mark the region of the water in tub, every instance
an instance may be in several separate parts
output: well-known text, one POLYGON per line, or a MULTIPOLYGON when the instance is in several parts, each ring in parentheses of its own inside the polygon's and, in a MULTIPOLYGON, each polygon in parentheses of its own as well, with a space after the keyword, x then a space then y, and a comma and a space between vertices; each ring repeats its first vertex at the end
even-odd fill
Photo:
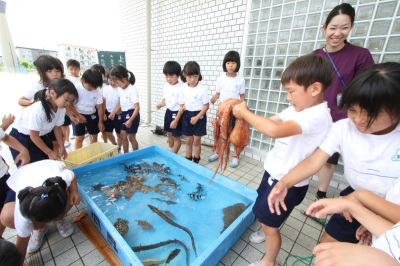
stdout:
MULTIPOLYGON (((148 206, 154 207, 171 221, 187 229, 192 233, 198 257, 219 237, 224 228, 223 209, 231 205, 239 206, 241 210, 250 203, 248 199, 225 187, 215 182, 209 185, 210 180, 190 170, 191 163, 184 165, 163 156, 155 154, 139 158, 125 160, 110 167, 92 170, 82 174, 78 177, 78 182, 86 192, 113 224, 122 230, 123 237, 130 247, 151 245, 175 239, 181 242, 188 248, 190 265, 196 258, 191 238, 188 232, 169 223, 148 206), (126 224, 129 228, 127 232, 126 224)), ((177 243, 173 243, 148 250, 135 252, 139 259, 144 260, 148 259, 169 260, 168 265, 186 265, 186 252, 184 247, 177 243), (175 250, 180 248, 180 252, 175 250)), ((226 216, 224 220, 230 220, 226 216)))

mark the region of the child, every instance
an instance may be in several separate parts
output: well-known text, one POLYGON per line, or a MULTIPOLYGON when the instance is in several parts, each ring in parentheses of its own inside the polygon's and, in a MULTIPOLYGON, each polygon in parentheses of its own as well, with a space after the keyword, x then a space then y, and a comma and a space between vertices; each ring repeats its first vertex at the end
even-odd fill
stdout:
POLYGON ((165 63, 163 68, 163 72, 165 76, 166 82, 163 87, 163 98, 161 102, 156 105, 157 111, 162 107, 167 106, 164 118, 164 129, 167 133, 168 136, 169 150, 177 154, 181 146, 182 126, 182 122, 181 118, 182 114, 178 112, 180 107, 179 100, 181 97, 182 82, 179 82, 179 78, 181 71, 181 67, 178 62, 173 61, 169 61, 165 63))
MULTIPOLYGON (((96 64, 91 67, 92 71, 93 70, 100 72, 103 81, 106 76, 106 72, 104 66, 100 64, 96 64)), ((106 131, 101 131, 102 134, 101 137, 106 144, 107 142, 107 136, 105 132, 106 131)), ((103 94, 103 82, 101 86, 97 88, 101 93, 102 96, 103 94)), ((105 102, 105 98, 103 96, 103 110, 107 109, 106 108, 105 102)), ((106 117, 104 115, 104 121, 106 121, 106 117)))
MULTIPOLYGON (((64 118, 66 113, 65 107, 74 102, 78 95, 75 86, 69 80, 63 79, 57 79, 51 83, 48 89, 42 90, 40 102, 37 102, 23 110, 20 116, 16 121, 10 133, 10 135, 17 139, 22 145, 28 149, 30 156, 32 162, 47 159, 57 160, 62 158, 67 159, 67 152, 64 147, 61 127, 64 122, 64 118), (52 142, 49 133, 54 130, 55 139, 56 139, 60 148, 60 152, 54 152, 52 142)), ((10 147, 10 150, 14 159, 18 156, 19 152, 10 147)))
POLYGON ((75 105, 70 107, 71 112, 78 118, 79 122, 78 124, 72 124, 73 129, 73 133, 75 136, 75 150, 76 150, 82 147, 85 136, 85 129, 86 127, 90 135, 90 144, 97 142, 98 133, 105 129, 103 121, 104 118, 103 101, 101 93, 97 88, 102 86, 103 81, 100 72, 88 68, 83 74, 81 80, 81 84, 77 84, 76 87, 79 97, 79 99, 75 105), (95 111, 97 106, 97 112, 95 111))
MULTIPOLYGON (((80 72, 81 70, 80 66, 80 62, 74 59, 69 59, 66 64, 67 64, 67 70, 68 70, 70 74, 69 76, 65 76, 65 78, 71 81, 74 85, 76 84, 80 84, 81 82, 80 72)), ((61 128, 62 130, 64 143, 64 147, 66 148, 70 146, 70 140, 69 142, 71 120, 68 115, 67 116, 66 114, 64 123, 61 128)))
POLYGON ((17 247, 13 243, 3 239, 0 239, 0 266, 17 266, 21 265, 22 258, 22 254, 19 251, 17 247))
POLYGON ((400 261, 400 247, 397 239, 400 232, 400 220, 399 191, 400 179, 398 179, 395 186, 391 188, 386 197, 386 200, 367 190, 358 190, 341 199, 324 199, 311 204, 307 210, 307 214, 320 218, 328 214, 342 213, 348 221, 353 222, 353 217, 356 219, 377 238, 373 243, 372 247, 368 247, 369 243, 366 243, 366 246, 343 243, 324 243, 320 244, 314 248, 314 252, 317 256, 315 260, 316 265, 321 265, 325 263, 337 265, 343 265, 347 263, 354 265, 387 265, 383 262, 392 261, 393 265, 397 265, 400 261), (396 203, 387 200, 393 197, 398 198, 396 203), (379 250, 386 252, 386 256, 377 251, 379 250))
POLYGON ((201 136, 207 135, 206 128, 207 118, 206 113, 209 108, 209 103, 208 88, 201 84, 202 77, 198 63, 194 61, 190 61, 185 64, 181 74, 181 79, 184 83, 182 86, 182 96, 180 102, 180 110, 181 114, 184 110, 182 121, 182 134, 186 136, 186 159, 191 160, 196 163, 199 163, 201 151, 201 136), (195 153, 193 157, 192 156, 193 142, 195 146, 195 153))
POLYGON ((302 160, 311 154, 320 144, 329 132, 332 121, 327 103, 323 99, 324 92, 331 82, 332 78, 331 67, 329 61, 320 55, 307 55, 298 58, 287 67, 282 76, 281 81, 287 92, 287 98, 292 106, 269 118, 260 117, 250 112, 244 101, 233 108, 233 114, 238 118, 244 119, 255 128, 266 136, 276 139, 274 148, 268 153, 264 164, 265 172, 261 183, 257 191, 258 195, 253 210, 254 214, 262 224, 262 231, 256 232, 250 235, 250 241, 256 243, 266 242, 266 254, 263 259, 255 264, 268 265, 275 265, 277 256, 281 246, 281 239, 279 228, 293 210, 305 197, 308 187, 308 180, 298 183, 291 190, 287 202, 289 208, 280 216, 270 212, 267 203, 267 198, 271 190, 278 181, 302 160))
POLYGON ((136 139, 136 133, 137 133, 140 121, 140 115, 139 94, 135 86, 135 77, 132 72, 128 71, 124 66, 120 65, 116 65, 111 69, 110 74, 110 79, 119 87, 118 90, 119 100, 116 107, 108 117, 113 120, 116 114, 122 111, 121 116, 121 124, 122 122, 121 131, 122 144, 124 153, 129 153, 129 141, 131 144, 133 151, 138 149, 138 143, 136 139))
POLYGON ((17 239, 16 244, 24 259, 26 252, 32 253, 40 249, 45 234, 47 230, 46 223, 52 221, 62 236, 67 237, 73 233, 74 227, 63 218, 73 205, 79 204, 80 198, 78 194, 77 187, 76 176, 71 170, 67 170, 63 162, 51 160, 43 160, 22 167, 13 173, 9 178, 7 182, 7 200, 3 202, 4 206, 1 215, 1 221, 2 225, 10 228, 15 228, 17 232, 17 239))
MULTIPOLYGON (((238 52, 234 51, 230 51, 225 55, 222 66, 225 73, 221 76, 217 78, 216 93, 211 99, 211 103, 214 104, 219 98, 221 103, 227 99, 231 98, 238 99, 245 103, 245 82, 244 78, 237 74, 240 68, 240 56, 238 52)), ((235 153, 232 162, 230 166, 234 168, 238 166, 239 162, 239 154, 235 153)), ((211 162, 218 160, 219 156, 218 152, 217 152, 207 160, 211 162)), ((236 117, 233 117, 231 125, 232 125, 232 131, 235 126, 236 117)))
MULTIPOLYGON (((272 212, 280 213, 279 204, 286 209, 284 200, 287 188, 311 176, 317 172, 334 152, 339 152, 343 157, 345 176, 350 186, 341 192, 340 196, 345 196, 357 189, 365 189, 383 197, 399 175, 400 168, 398 151, 400 147, 400 64, 396 63, 385 63, 375 65, 365 69, 354 78, 344 92, 340 107, 347 107, 348 118, 340 120, 334 124, 328 136, 316 151, 310 156, 300 163, 290 172, 278 182, 268 198, 268 203, 272 212)), ((321 238, 321 242, 331 242, 336 241, 358 243, 355 233, 359 225, 358 221, 347 222, 344 217, 334 214, 325 228, 325 233, 321 238)))
POLYGON ((113 119, 107 119, 111 113, 117 105, 119 100, 118 92, 118 88, 115 83, 111 79, 110 74, 112 67, 109 67, 106 74, 109 85, 104 87, 103 92, 103 98, 105 102, 105 123, 104 121, 105 127, 105 137, 103 139, 106 144, 108 139, 109 139, 112 144, 116 146, 118 142, 118 151, 120 155, 121 149, 122 141, 120 133, 121 129, 121 117, 120 113, 113 119), (114 128, 117 135, 117 143, 116 141, 113 132, 114 128))

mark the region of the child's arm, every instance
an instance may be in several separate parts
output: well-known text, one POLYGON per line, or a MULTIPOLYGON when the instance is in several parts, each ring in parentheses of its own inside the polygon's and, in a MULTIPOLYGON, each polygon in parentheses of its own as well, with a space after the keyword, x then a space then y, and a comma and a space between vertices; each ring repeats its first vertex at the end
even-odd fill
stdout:
POLYGON ((14 161, 16 165, 20 160, 21 162, 20 167, 28 163, 29 163, 30 159, 29 151, 17 140, 13 137, 8 135, 9 134, 5 134, 4 138, 2 139, 2 143, 3 142, 10 147, 18 151, 19 151, 19 153, 17 157, 16 157, 14 161))
POLYGON ((244 94, 240 94, 240 98, 241 102, 245 102, 246 100, 245 99, 245 95, 244 94))
POLYGON ((55 126, 53 129, 56 139, 57 142, 59 146, 61 156, 62 155, 63 160, 67 159, 68 155, 68 154, 64 146, 63 139, 63 134, 61 128, 61 126, 55 126))
POLYGON ((160 103, 156 104, 156 106, 157 110, 158 110, 166 105, 165 98, 163 99, 162 100, 160 103))
POLYGON ((4 116, 2 119, 2 123, 1 128, 4 130, 2 131, 6 131, 11 124, 15 121, 15 116, 11 114, 7 115, 9 116, 4 116))
POLYGON ((54 151, 47 147, 47 146, 40 137, 39 135, 40 131, 30 130, 30 137, 31 139, 37 147, 43 151, 51 160, 59 160, 61 159, 60 155, 55 153, 54 151))
POLYGON ((75 115, 79 122, 80 123, 85 123, 87 122, 85 117, 79 113, 73 105, 70 105, 66 107, 69 112, 70 112, 74 115, 75 115))
POLYGON ((290 120, 283 123, 277 123, 271 119, 259 116, 249 111, 247 107, 245 102, 243 102, 235 106, 232 111, 234 116, 245 120, 260 132, 265 135, 272 138, 282 138, 302 134, 302 130, 300 125, 297 122, 290 120))
POLYGON ((71 108, 68 107, 70 106, 66 107, 66 114, 75 125, 79 123, 79 119, 72 113, 71 108))
POLYGON ((75 172, 74 174, 74 178, 71 183, 68 189, 69 191, 69 198, 71 205, 78 205, 80 201, 80 197, 78 193, 77 180, 75 172))
POLYGON ((281 214, 279 206, 280 204, 284 210, 287 210, 284 200, 287 193, 287 190, 296 184, 310 177, 319 171, 326 162, 329 159, 330 155, 318 147, 311 155, 302 161, 287 174, 283 178, 279 180, 271 191, 268 197, 268 204, 271 212, 274 213, 276 209, 276 211, 279 216, 281 214))
POLYGON ((18 250, 19 250, 22 255, 21 261, 22 259, 20 266, 24 265, 25 256, 26 256, 27 247, 29 242, 30 236, 23 238, 25 237, 20 237, 17 233, 17 237, 16 246, 18 250))
POLYGON ((209 103, 207 103, 203 106, 202 110, 198 113, 199 114, 191 118, 190 123, 193 125, 195 125, 200 118, 206 113, 209 108, 209 103))
POLYGON ((180 120, 183 114, 183 112, 179 112, 179 110, 174 120, 171 122, 170 127, 170 128, 175 129, 177 127, 178 123, 180 120))
POLYGON ((104 107, 103 103, 96 105, 99 118, 98 127, 100 132, 103 132, 105 130, 104 121, 104 107))
POLYGON ((29 106, 34 103, 34 102, 33 98, 32 100, 27 99, 27 98, 23 96, 18 100, 18 104, 22 106, 22 107, 26 107, 29 106))
MULTIPOLYGON (((323 199, 313 203, 309 206, 306 213, 315 217, 320 218, 325 216, 329 214, 348 212, 364 226, 370 232, 377 237, 379 237, 395 225, 391 222, 379 216, 370 210, 351 200, 341 198, 343 199, 323 199)), ((400 206, 395 207, 396 212, 400 213, 400 206)), ((352 222, 352 217, 345 217, 351 222, 352 222)))
POLYGON ((140 109, 139 103, 138 102, 134 104, 135 108, 135 109, 132 115, 129 120, 124 123, 124 125, 128 128, 130 128, 134 119, 136 118, 139 113, 140 109))
POLYGON ((110 114, 108 118, 112 120, 114 120, 116 114, 120 113, 121 109, 120 105, 120 101, 118 99, 118 102, 116 106, 112 112, 110 114))
POLYGON ((216 93, 210 100, 210 101, 213 105, 215 103, 218 98, 219 100, 220 94, 221 93, 216 93))

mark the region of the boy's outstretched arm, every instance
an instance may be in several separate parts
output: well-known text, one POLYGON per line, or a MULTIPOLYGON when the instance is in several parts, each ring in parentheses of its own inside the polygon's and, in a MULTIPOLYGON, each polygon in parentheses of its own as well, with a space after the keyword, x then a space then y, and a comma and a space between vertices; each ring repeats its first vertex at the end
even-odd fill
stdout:
POLYGON ((14 161, 17 165, 18 161, 21 161, 20 167, 24 165, 29 163, 30 159, 29 151, 17 140, 13 137, 8 135, 9 134, 5 134, 4 138, 2 139, 2 143, 3 142, 10 147, 18 151, 19 151, 19 153, 17 157, 16 157, 14 161))
POLYGON ((292 187, 296 184, 308 178, 317 173, 329 158, 331 156, 319 148, 316 149, 311 155, 302 161, 286 175, 282 179, 277 182, 275 186, 271 191, 268 197, 268 203, 271 213, 275 213, 275 210, 278 215, 281 214, 279 206, 281 205, 284 210, 286 210, 286 206, 284 202, 288 189, 292 187))
MULTIPOLYGON (((282 138, 302 134, 302 130, 300 125, 296 122, 291 120, 280 123, 276 122, 276 119, 267 118, 259 116, 249 111, 247 107, 245 102, 242 102, 234 107, 232 111, 234 116, 238 118, 246 120, 250 124, 260 132, 265 135, 272 138, 282 138)), ((272 116, 275 118, 276 116, 272 116)))
POLYGON ((6 131, 11 124, 15 121, 15 116, 11 114, 7 115, 9 116, 4 116, 2 119, 2 123, 0 127, 4 130, 2 131, 6 131))

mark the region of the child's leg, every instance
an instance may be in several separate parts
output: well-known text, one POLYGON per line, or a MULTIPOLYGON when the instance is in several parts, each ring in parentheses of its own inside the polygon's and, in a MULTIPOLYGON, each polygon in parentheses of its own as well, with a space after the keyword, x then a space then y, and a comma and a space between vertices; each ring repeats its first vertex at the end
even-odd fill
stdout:
POLYGON ((107 132, 104 131, 100 133, 103 135, 101 135, 104 143, 108 143, 108 136, 107 132))
POLYGON ((192 158, 192 154, 193 146, 192 148, 194 140, 193 136, 186 136, 186 158, 192 158))
POLYGON ((67 142, 69 138, 67 138, 67 129, 69 129, 69 126, 61 126, 61 128, 63 136, 63 142, 65 145, 66 140, 67 142))
POLYGON ((116 133, 117 135, 117 141, 118 149, 121 149, 122 144, 122 140, 121 133, 116 133))
POLYGON ((96 143, 98 140, 98 134, 92 134, 94 135, 90 135, 90 144, 96 143))
POLYGON ((105 132, 106 137, 104 138, 103 139, 106 144, 108 139, 109 141, 110 139, 110 141, 113 145, 117 145, 117 143, 114 136, 112 132, 105 132))
POLYGON ((129 151, 129 142, 127 136, 127 132, 125 130, 121 130, 121 133, 120 133, 122 141, 122 145, 123 147, 124 153, 128 153, 129 151))
POLYGON ((319 196, 317 197, 320 198, 325 198, 322 196, 325 196, 326 198, 326 193, 329 186, 331 180, 333 176, 335 168, 335 165, 329 163, 325 163, 318 173, 318 190, 322 192, 325 192, 325 195, 319 196))
POLYGON ((179 136, 177 137, 173 137, 173 152, 177 154, 179 152, 181 145, 181 137, 179 136))
POLYGON ((279 228, 275 228, 262 224, 262 228, 265 235, 266 251, 266 253, 261 262, 262 265, 270 265, 275 266, 277 256, 279 252, 281 245, 281 236, 279 232, 279 228))
POLYGON ((84 140, 84 136, 76 136, 75 139, 75 150, 76 150, 82 147, 83 142, 84 140))
POLYGON ((132 149, 133 151, 138 150, 138 143, 136 139, 136 134, 128 134, 128 138, 130 143, 131 143, 132 149))
POLYGON ((201 149, 201 136, 194 136, 194 142, 195 150, 194 159, 195 157, 197 164, 200 159, 201 149))
MULTIPOLYGON (((4 205, 2 211, 1 210, 0 220, 3 227, 4 225, 4 230, 6 226, 7 227, 14 229, 14 216, 15 202, 9 202, 4 205)), ((3 229, 3 231, 2 234, 4 231, 3 229)))
POLYGON ((327 233, 325 231, 320 240, 320 243, 331 242, 340 242, 334 238, 327 233))
POLYGON ((171 150, 174 146, 174 139, 172 135, 172 132, 167 132, 168 140, 169 147, 171 150))

